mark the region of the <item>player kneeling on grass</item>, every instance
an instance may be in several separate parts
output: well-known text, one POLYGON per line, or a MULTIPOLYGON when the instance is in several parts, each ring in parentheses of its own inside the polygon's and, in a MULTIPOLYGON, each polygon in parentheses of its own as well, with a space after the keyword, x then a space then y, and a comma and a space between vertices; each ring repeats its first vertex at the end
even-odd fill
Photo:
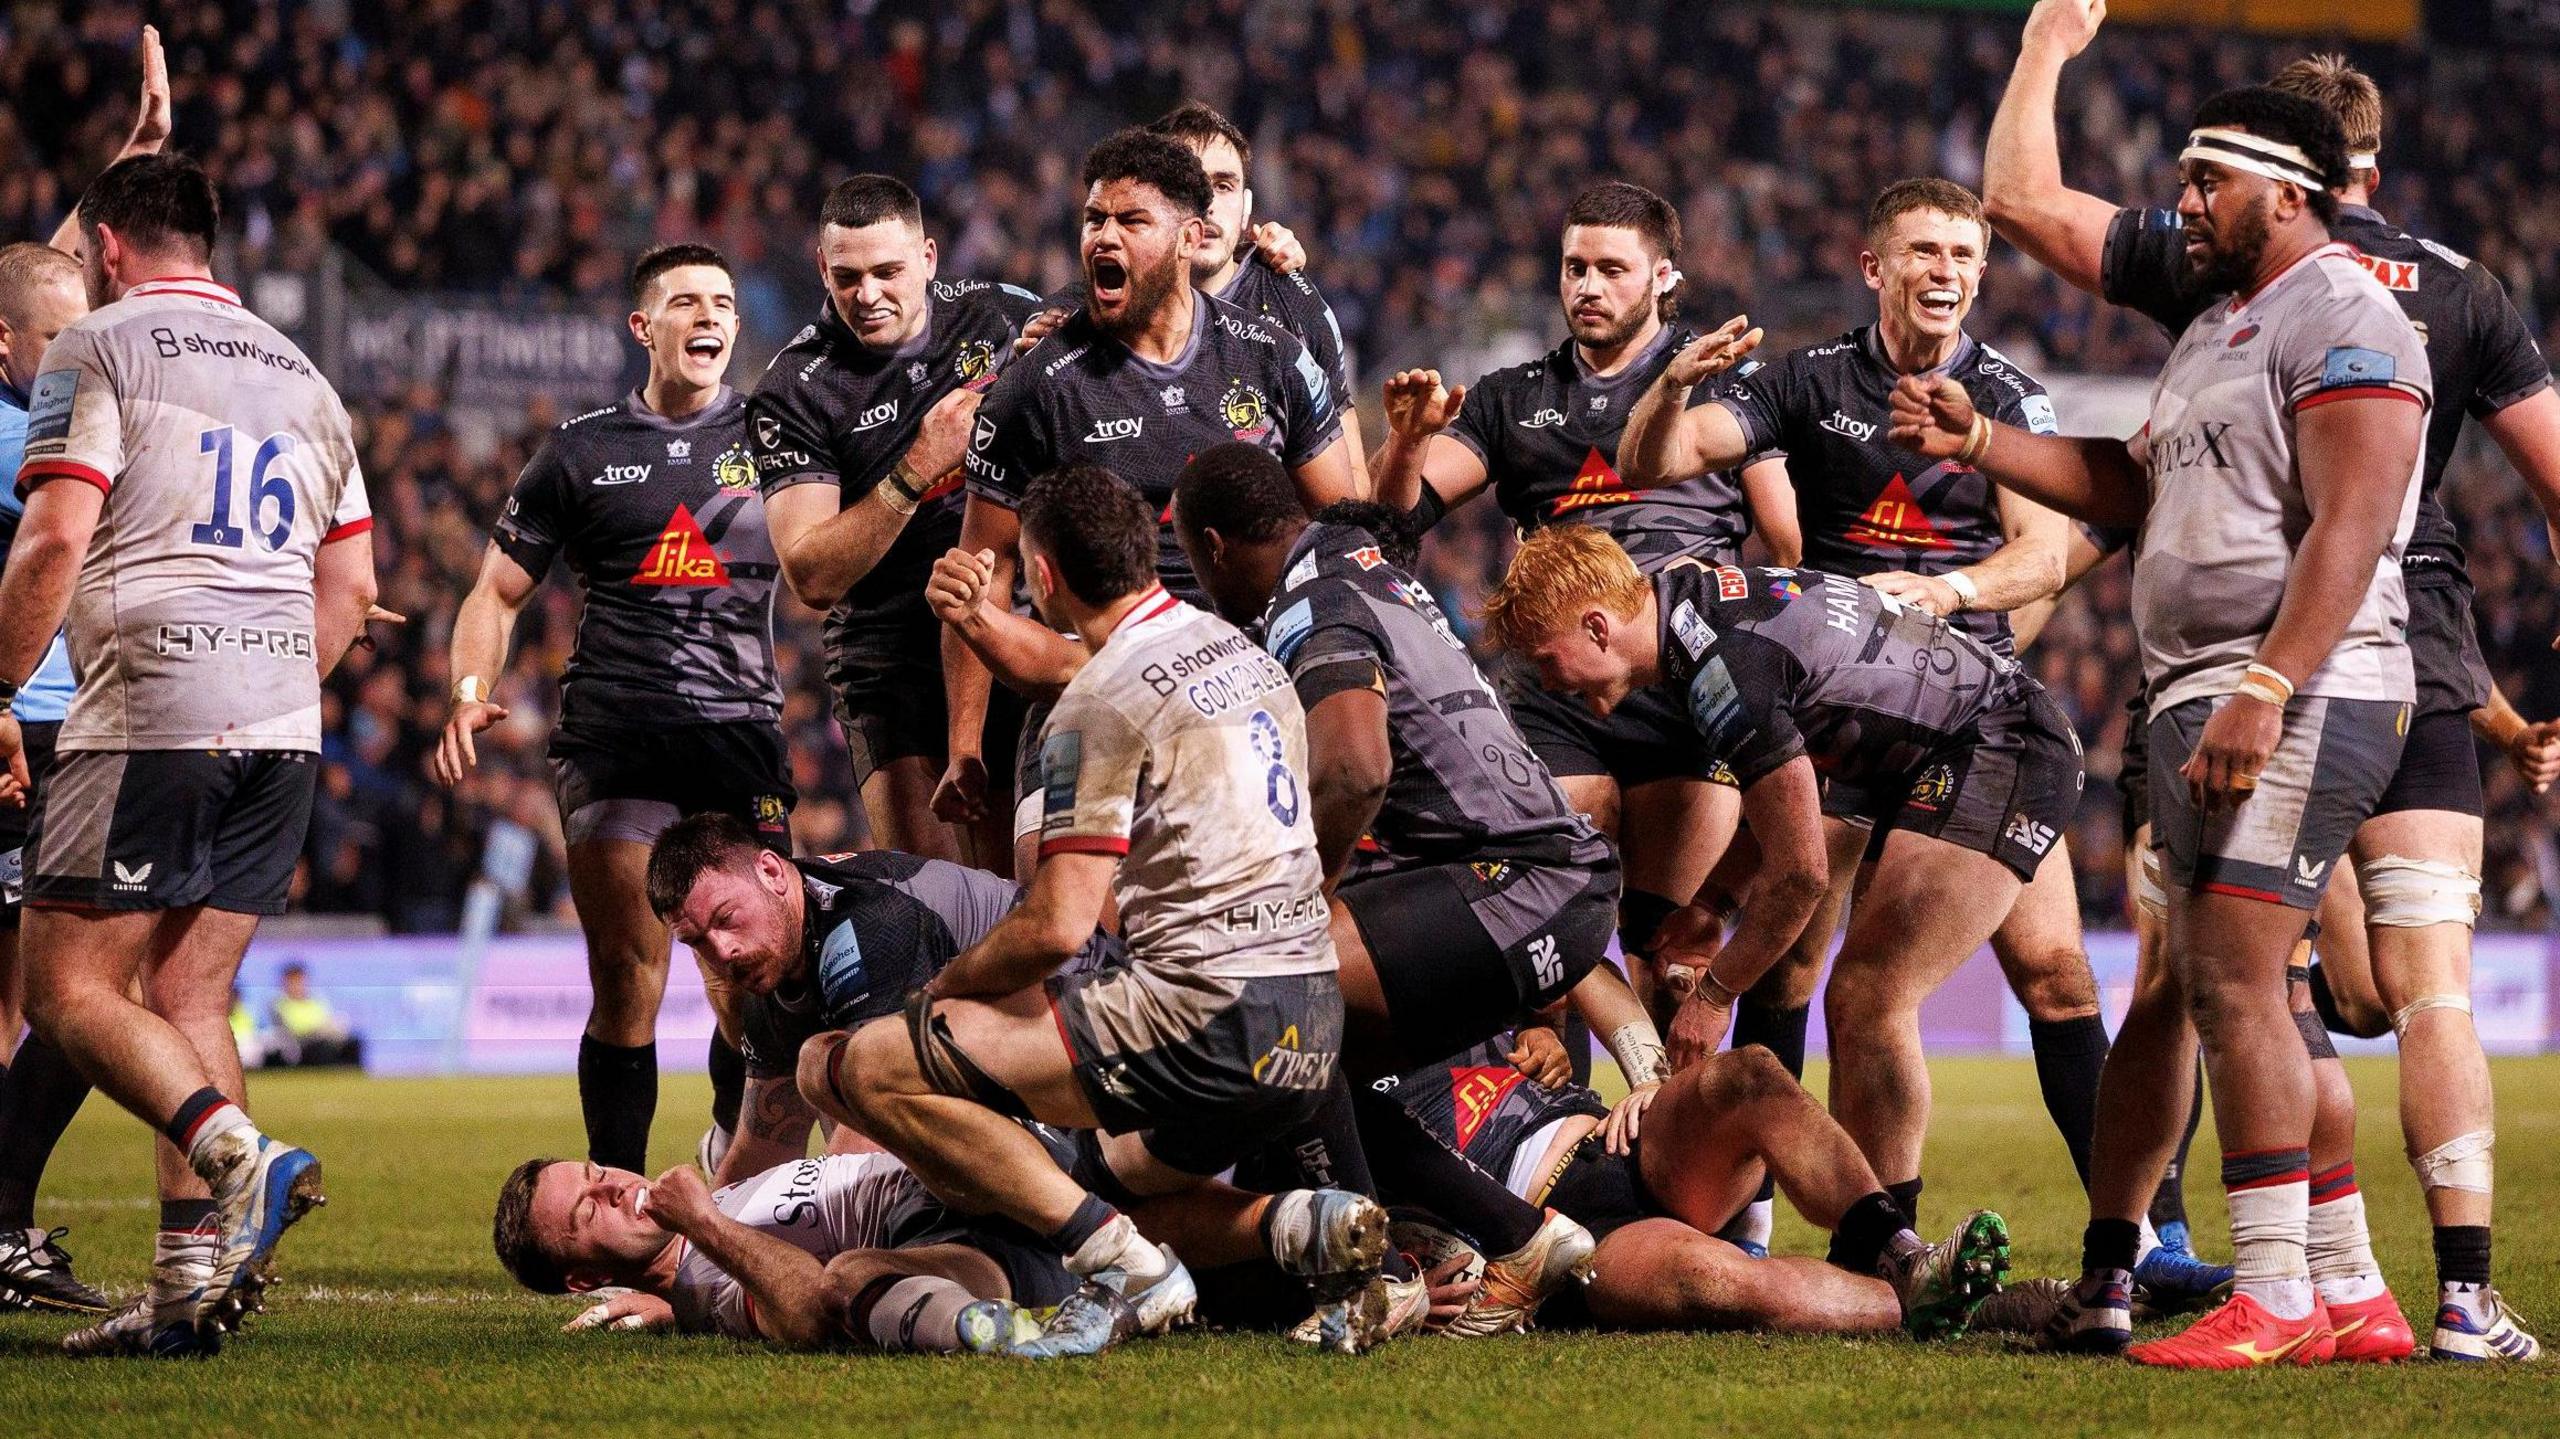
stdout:
POLYGON ((894 1157, 874 1153, 795 1160, 714 1192, 691 1165, 672 1169, 653 1184, 640 1174, 573 1160, 530 1159, 513 1171, 500 1191, 492 1230, 497 1256, 519 1284, 540 1293, 586 1292, 614 1285, 629 1290, 582 1313, 568 1328, 663 1329, 764 1341, 789 1349, 870 1348, 885 1352, 1005 1352, 1038 1334, 1027 1307, 1053 1305, 1076 1287, 1053 1253, 1031 1235, 1001 1221, 964 1219, 943 1208, 894 1157))
MULTIPOLYGON (((1960 1334, 2007 1277, 2009 1238, 2002 1216, 1984 1209, 1967 1215, 1948 1239, 1933 1245, 1921 1240, 1850 1138, 1765 1046, 1718 1053, 1632 1093, 1613 1110, 1585 1085, 1540 1086, 1488 1045, 1384 1083, 1433 1132, 1530 1201, 1569 1215, 1599 1237, 1590 1284, 1566 1289, 1537 1315, 1544 1326, 1616 1329, 1741 1329, 1862 1335, 1902 1327, 1923 1340, 1960 1334), (1794 1255, 1756 1259, 1714 1235, 1758 1194, 1765 1173, 1813 1224, 1833 1232, 1828 1262, 1794 1255)), ((1428 1196, 1387 1195, 1390 1200, 1428 1206, 1428 1196)))

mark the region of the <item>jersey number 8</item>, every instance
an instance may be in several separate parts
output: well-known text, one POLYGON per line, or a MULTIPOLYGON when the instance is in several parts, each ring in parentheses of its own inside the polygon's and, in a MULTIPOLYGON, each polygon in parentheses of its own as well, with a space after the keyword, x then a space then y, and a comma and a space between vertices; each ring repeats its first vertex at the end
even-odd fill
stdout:
POLYGON ((1266 764, 1266 805, 1276 820, 1285 827, 1294 825, 1301 811, 1296 776, 1287 763, 1285 742, 1280 725, 1267 711, 1257 710, 1250 717, 1248 723, 1249 737, 1256 757, 1266 764))
MULTIPOLYGON (((246 518, 267 550, 282 549, 291 536, 297 500, 289 478, 269 472, 276 461, 296 449, 296 440, 288 433, 269 435, 259 444, 250 468, 246 518), (271 502, 273 525, 260 528, 260 509, 271 502)), ((190 532, 193 543, 238 549, 244 545, 244 529, 232 523, 234 429, 227 426, 202 431, 199 452, 214 455, 213 491, 210 523, 195 524, 190 532)))

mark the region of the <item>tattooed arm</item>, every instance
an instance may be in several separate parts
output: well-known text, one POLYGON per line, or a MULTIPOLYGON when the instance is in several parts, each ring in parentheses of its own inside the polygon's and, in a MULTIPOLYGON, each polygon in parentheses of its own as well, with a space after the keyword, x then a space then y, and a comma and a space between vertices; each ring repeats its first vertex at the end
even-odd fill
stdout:
POLYGON ((740 1111, 739 1130, 712 1180, 714 1188, 737 1182, 806 1155, 810 1132, 819 1116, 802 1100, 793 1076, 785 1075, 777 1078, 749 1077, 740 1111))

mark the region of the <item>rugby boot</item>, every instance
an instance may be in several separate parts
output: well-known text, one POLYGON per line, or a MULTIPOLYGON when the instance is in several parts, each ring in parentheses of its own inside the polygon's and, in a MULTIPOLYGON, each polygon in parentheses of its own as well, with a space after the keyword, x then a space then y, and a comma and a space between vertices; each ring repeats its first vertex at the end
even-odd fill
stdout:
POLYGON ((2335 1353, 2335 1338, 2327 1308, 2315 1297, 2308 1315, 2294 1320, 2278 1319, 2249 1294, 2239 1293, 2177 1335, 2134 1345, 2125 1351, 2134 1362, 2156 1367, 2192 1369, 2242 1369, 2280 1365, 2308 1366, 2328 1363, 2335 1353))

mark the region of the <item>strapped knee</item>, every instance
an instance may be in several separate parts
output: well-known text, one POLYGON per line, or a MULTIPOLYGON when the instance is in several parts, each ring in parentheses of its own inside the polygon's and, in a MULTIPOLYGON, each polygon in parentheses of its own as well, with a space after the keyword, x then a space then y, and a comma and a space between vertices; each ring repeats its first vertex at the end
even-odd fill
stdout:
POLYGON ((2136 902, 2141 911, 2165 923, 2167 915, 2167 900, 2159 852, 2155 849, 2146 849, 2141 854, 2135 889, 2136 902))
POLYGON ((2482 905, 2480 877, 2460 865, 2386 854, 2356 866, 2369 924, 2397 928, 2414 928, 2449 923, 2474 926, 2482 905))
POLYGON ((2456 1190, 2487 1195, 2492 1192, 2494 1131, 2485 1129, 2462 1134, 2422 1154, 2410 1156, 2412 1165, 2424 1190, 2456 1190))
POLYGON ((2471 1012, 2471 1000, 2467 994, 2453 993, 2420 995, 2391 1015, 2391 1026, 2396 1038, 2405 1038, 2407 1029, 2416 1016, 2426 1011, 2438 1009, 2457 1010, 2467 1015, 2471 1012))

